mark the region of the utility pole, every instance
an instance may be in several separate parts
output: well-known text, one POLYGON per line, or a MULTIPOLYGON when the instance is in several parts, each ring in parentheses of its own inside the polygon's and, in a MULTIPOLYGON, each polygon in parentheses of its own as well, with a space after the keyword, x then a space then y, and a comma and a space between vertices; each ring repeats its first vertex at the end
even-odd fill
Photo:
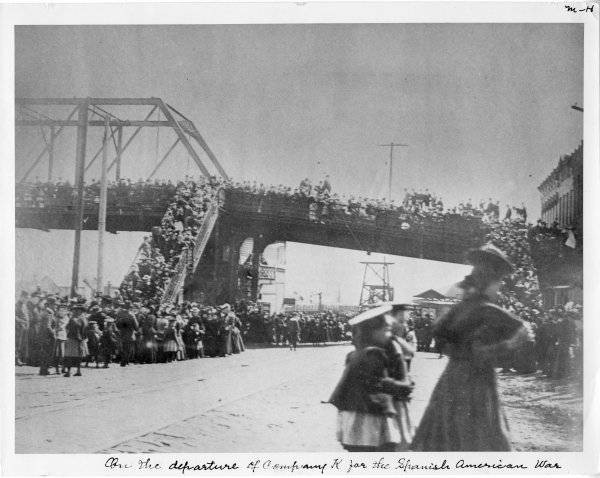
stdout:
POLYGON ((388 200, 392 201, 391 200, 392 183, 393 167, 393 153, 394 147, 408 147, 408 144, 396 143, 392 142, 388 144, 380 144, 379 147, 390 147, 389 172, 388 195, 388 200))
POLYGON ((103 263, 104 241, 104 237, 106 222, 107 188, 107 161, 109 133, 109 119, 106 115, 105 122, 105 128, 103 140, 103 145, 101 169, 100 195, 99 202, 98 231, 97 286, 97 292, 102 294, 103 282, 103 263))

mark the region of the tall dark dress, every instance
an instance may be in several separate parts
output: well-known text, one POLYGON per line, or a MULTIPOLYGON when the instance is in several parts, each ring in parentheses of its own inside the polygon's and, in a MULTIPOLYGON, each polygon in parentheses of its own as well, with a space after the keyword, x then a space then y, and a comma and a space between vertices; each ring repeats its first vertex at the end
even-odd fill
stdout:
POLYGON ((500 405, 494 367, 508 349, 508 344, 504 342, 523 330, 521 321, 501 308, 488 302, 484 296, 463 300, 452 309, 435 327, 434 334, 436 342, 441 343, 444 353, 449 356, 449 361, 432 394, 430 401, 415 435, 411 448, 415 451, 507 451, 511 449, 508 434, 508 426, 500 405))

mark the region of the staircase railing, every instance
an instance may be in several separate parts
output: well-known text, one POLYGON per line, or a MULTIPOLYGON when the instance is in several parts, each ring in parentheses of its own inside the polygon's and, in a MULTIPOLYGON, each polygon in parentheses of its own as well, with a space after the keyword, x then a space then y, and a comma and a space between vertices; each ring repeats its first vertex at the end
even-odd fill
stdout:
POLYGON ((206 213, 196 236, 194 247, 184 249, 177 264, 175 272, 169 281, 166 287, 161 301, 161 305, 169 304, 174 302, 184 285, 186 277, 188 272, 193 272, 197 266, 207 244, 218 217, 219 205, 216 199, 210 206, 206 213))

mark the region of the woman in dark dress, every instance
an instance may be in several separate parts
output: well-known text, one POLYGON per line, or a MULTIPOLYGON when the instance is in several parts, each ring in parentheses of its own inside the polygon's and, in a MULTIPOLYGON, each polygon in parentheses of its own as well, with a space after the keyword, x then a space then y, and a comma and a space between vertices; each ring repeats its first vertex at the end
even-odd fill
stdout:
POLYGON ((434 390, 411 446, 413 451, 511 451, 508 433, 508 426, 499 401, 495 369, 503 358, 528 340, 528 332, 520 320, 493 303, 499 290, 502 278, 511 272, 512 264, 500 250, 491 245, 487 245, 470 252, 468 258, 474 268, 461 285, 464 290, 464 299, 449 311, 434 327, 434 337, 450 360, 434 390))
POLYGON ((218 318, 216 309, 212 308, 208 310, 208 315, 205 324, 204 350, 206 355, 209 357, 216 357, 219 353, 219 343, 221 330, 220 329, 220 323, 218 318))
POLYGON ((76 372, 73 376, 81 376, 81 360, 88 355, 86 334, 87 326, 87 321, 82 315, 86 308, 80 304, 76 304, 72 309, 72 316, 66 327, 67 334, 67 338, 65 346, 65 370, 64 377, 71 377, 70 371, 71 367, 76 368, 76 372))
POLYGON ((140 348, 140 359, 141 363, 156 363, 157 359, 158 344, 157 339, 157 331, 154 326, 155 317, 152 313, 143 318, 140 334, 141 339, 140 348))

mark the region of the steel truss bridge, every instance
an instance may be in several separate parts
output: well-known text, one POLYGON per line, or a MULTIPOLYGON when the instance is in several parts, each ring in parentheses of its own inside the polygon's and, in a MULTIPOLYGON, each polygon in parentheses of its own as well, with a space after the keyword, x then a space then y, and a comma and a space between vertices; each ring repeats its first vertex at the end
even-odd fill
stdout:
MULTIPOLYGON (((231 300, 236 297, 241 286, 238 264, 241 244, 249 237, 254 239, 253 266, 257 271, 259 256, 270 243, 286 241, 359 250, 455 263, 464 263, 465 251, 484 242, 487 226, 477 217, 449 216, 442 220, 424 220, 417 222, 405 222, 391 216, 384 216, 373 219, 348 215, 341 212, 327 215, 316 214, 309 199, 251 193, 233 189, 224 189, 221 193, 217 210, 218 216, 206 242, 202 256, 192 273, 186 276, 184 289, 187 296, 196 297, 202 293, 207 297, 231 300)), ((153 226, 158 226, 170 201, 154 202, 128 209, 114 205, 107 209, 106 228, 109 232, 126 231, 150 231, 153 226)), ((77 214, 69 205, 55 205, 44 207, 17 207, 16 216, 17 227, 45 229, 73 229, 77 214)), ((83 229, 96 230, 98 223, 98 205, 88 204, 84 211, 83 229)), ((256 298, 258 287, 258 276, 251 283, 251 295, 256 298)))
MULTIPOLYGON (((198 146, 209 160, 218 175, 226 179, 228 175, 192 121, 160 98, 17 98, 15 106, 15 126, 29 127, 31 132, 38 132, 43 138, 44 146, 17 182, 24 183, 41 162, 48 161, 48 180, 52 181, 56 141, 66 128, 76 128, 76 141, 74 150, 75 184, 76 190, 70 212, 57 222, 75 230, 75 240, 71 287, 71 295, 75 295, 79 281, 79 270, 81 231, 85 226, 86 208, 84 194, 86 173, 98 158, 102 156, 102 169, 103 183, 106 184, 106 175, 115 167, 115 180, 120 179, 123 154, 136 139, 142 129, 164 127, 172 131, 175 140, 150 174, 149 179, 165 163, 178 144, 182 145, 203 175, 210 176, 210 171, 202 159, 198 146), (104 138, 96 153, 89 158, 87 154, 89 132, 90 128, 104 128, 104 138), (164 120, 151 119, 155 112, 161 112, 164 120), (111 141, 114 148, 114 155, 108 152, 111 141), (109 153, 112 159, 109 164, 107 160, 109 153), (129 137, 123 137, 130 131, 129 137)), ((109 227, 123 228, 128 221, 113 223, 114 214, 110 214, 109 227)), ((101 223, 98 228, 100 235, 104 229, 105 214, 99 214, 97 220, 101 223)), ((17 228, 23 217, 17 208, 17 228)), ((35 221, 35 212, 29 211, 29 221, 35 221)), ((17 163, 26 163, 28 159, 16 157, 17 163)), ((99 278, 102 259, 99 258, 99 278)))
MULTIPOLYGON (((201 294, 213 300, 232 300, 239 295, 241 284, 239 273, 239 253, 242 242, 249 237, 254 238, 253 267, 257 271, 259 256, 270 243, 288 241, 359 250, 464 264, 465 250, 483 244, 487 228, 480 219, 457 216, 437 221, 424 219, 410 223, 408 228, 395 218, 381 216, 374 220, 337 213, 324 214, 315 212, 308 198, 255 194, 233 189, 224 189, 210 222, 203 233, 206 237, 199 237, 192 269, 180 266, 180 277, 172 280, 189 298, 201 294)), ((227 174, 191 120, 159 98, 47 98, 43 99, 17 99, 16 104, 16 124, 40 130, 46 144, 18 181, 17 188, 26 186, 28 177, 46 159, 48 163, 48 179, 53 177, 54 141, 66 127, 76 128, 77 136, 74 154, 75 184, 71 202, 44 205, 16 204, 16 226, 23 228, 75 230, 72 282, 72 295, 77 289, 79 278, 80 234, 83 229, 114 232, 121 231, 150 231, 153 226, 158 226, 170 202, 169 198, 136 203, 132 208, 101 200, 99 205, 85 200, 85 174, 97 158, 102 156, 103 176, 115 167, 115 179, 119 179, 123 153, 143 128, 167 127, 174 133, 174 142, 149 176, 164 164, 175 147, 181 143, 204 177, 215 175, 228 180, 227 174), (87 158, 88 128, 104 127, 104 139, 96 153, 87 158), (146 107, 148 111, 140 117, 122 117, 110 109, 116 106, 146 107), (54 117, 46 111, 49 107, 69 109, 54 117), (157 109, 164 115, 164 120, 150 120, 157 109), (213 175, 199 154, 209 158, 213 175), (115 150, 108 162, 109 148, 115 150), (133 129, 126 140, 125 132, 133 129)), ((251 283, 251 297, 256 300, 258 288, 258 274, 254 274, 251 283)))

